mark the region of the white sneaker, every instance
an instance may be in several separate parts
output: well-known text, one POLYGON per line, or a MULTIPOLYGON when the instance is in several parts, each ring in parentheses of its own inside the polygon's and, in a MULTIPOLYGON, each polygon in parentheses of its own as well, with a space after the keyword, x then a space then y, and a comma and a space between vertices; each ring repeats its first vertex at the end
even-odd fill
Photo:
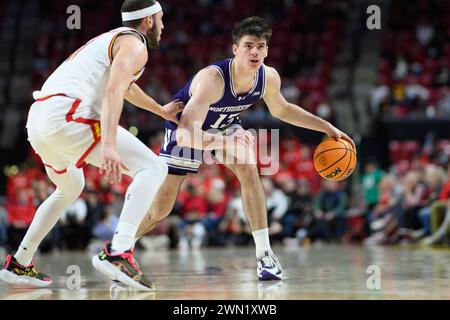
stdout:
POLYGON ((305 229, 299 229, 296 233, 296 238, 300 240, 301 241, 303 241, 307 236, 307 230, 305 229))
POLYGON ((192 245, 192 249, 197 250, 199 250, 200 249, 202 245, 203 239, 199 237, 193 237, 191 245, 192 245))
POLYGON ((259 281, 278 280, 282 280, 282 268, 275 255, 266 250, 264 256, 257 258, 257 273, 259 281))
POLYGON ((186 238, 183 238, 179 240, 178 246, 179 250, 184 251, 188 251, 189 249, 189 244, 186 238))
POLYGON ((382 230, 386 225, 388 221, 389 217, 385 217, 380 219, 379 219, 372 222, 370 225, 371 230, 372 230, 375 232, 382 230))
POLYGON ((411 235, 413 239, 417 239, 416 240, 423 237, 425 234, 425 230, 423 229, 418 229, 420 230, 416 230, 412 231, 411 235))

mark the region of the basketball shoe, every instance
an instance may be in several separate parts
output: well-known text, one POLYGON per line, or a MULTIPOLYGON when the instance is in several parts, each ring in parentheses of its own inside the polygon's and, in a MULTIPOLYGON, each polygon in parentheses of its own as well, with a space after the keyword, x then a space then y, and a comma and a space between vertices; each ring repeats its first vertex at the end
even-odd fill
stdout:
POLYGON ((0 279, 8 283, 22 285, 29 285, 39 287, 46 287, 51 285, 52 281, 51 277, 41 272, 35 267, 33 263, 26 266, 19 264, 12 254, 7 257, 6 263, 4 269, 0 271, 0 279))
POLYGON ((143 291, 151 291, 155 289, 155 285, 143 274, 134 258, 134 249, 128 250, 120 254, 111 254, 111 243, 108 243, 100 253, 92 258, 92 264, 96 269, 107 276, 112 280, 116 280, 130 287, 143 291))
POLYGON ((269 251, 265 251, 263 256, 257 258, 257 273, 259 281, 278 280, 282 280, 282 268, 275 255, 269 251))

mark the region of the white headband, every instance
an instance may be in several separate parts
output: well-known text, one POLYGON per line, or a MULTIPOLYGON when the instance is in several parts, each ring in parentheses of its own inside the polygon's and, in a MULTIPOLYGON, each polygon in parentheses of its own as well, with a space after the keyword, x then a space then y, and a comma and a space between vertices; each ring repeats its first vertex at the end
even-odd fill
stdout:
POLYGON ((155 4, 149 7, 140 10, 129 12, 123 12, 121 13, 122 17, 122 21, 128 21, 140 19, 145 17, 150 16, 160 11, 162 11, 162 8, 158 1, 155 4))

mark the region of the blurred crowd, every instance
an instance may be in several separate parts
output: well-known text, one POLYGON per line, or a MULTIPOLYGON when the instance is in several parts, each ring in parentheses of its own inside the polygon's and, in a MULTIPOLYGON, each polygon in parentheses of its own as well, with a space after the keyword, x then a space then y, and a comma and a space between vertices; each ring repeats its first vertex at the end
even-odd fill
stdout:
MULTIPOLYGON (((161 104, 169 102, 171 98, 195 72, 213 62, 231 56, 231 30, 236 22, 254 14, 268 18, 273 24, 273 36, 267 64, 276 67, 283 75, 282 92, 289 101, 305 106, 323 118, 333 121, 334 111, 328 100, 326 89, 330 81, 332 67, 339 45, 339 37, 345 27, 348 3, 344 1, 327 2, 276 0, 239 2, 234 0, 167 0, 163 3, 165 14, 165 28, 160 48, 151 52, 150 63, 138 84, 161 104)), ((24 125, 33 90, 39 89, 52 71, 74 51, 92 38, 105 31, 120 26, 120 1, 108 1, 99 6, 96 0, 77 0, 82 14, 81 30, 67 29, 67 8, 73 1, 5 1, 2 12, 9 17, 2 25, 1 39, 5 54, 0 64, 0 104, 8 107, 5 114, 2 135, 4 157, 16 161, 21 154, 26 154, 28 145, 23 143, 25 136, 24 125), (26 12, 27 19, 22 19, 21 12, 26 12)), ((43 248, 83 248, 93 239, 108 239, 112 234, 121 206, 120 199, 127 185, 127 179, 122 185, 106 186, 94 168, 86 168, 86 191, 64 216, 46 240, 43 248)), ((0 240, 3 245, 16 246, 27 228, 37 207, 52 191, 52 186, 42 173, 40 166, 33 165, 8 174, 6 197, 2 206, 0 240)), ((217 218, 224 217, 233 199, 238 196, 223 169, 208 176, 206 167, 199 176, 199 181, 211 181, 215 176, 217 181, 202 189, 189 187, 193 182, 186 183, 186 189, 181 192, 179 202, 174 216, 188 217, 189 205, 198 204, 200 216, 210 217, 206 226, 207 231, 220 226, 221 231, 237 228, 237 216, 220 223, 208 212, 216 212, 217 218), (190 197, 209 198, 209 187, 218 185, 221 180, 227 186, 216 193, 222 204, 204 204, 206 200, 187 201, 190 197), (182 206, 184 198, 188 207, 182 206)), ((127 128, 134 126, 139 129, 139 137, 155 149, 159 150, 163 120, 149 113, 140 111, 125 102, 121 124, 127 128)), ((307 178, 312 190, 318 190, 319 182, 312 169, 311 150, 307 146, 296 149, 301 143, 286 145, 286 157, 277 179, 281 180, 290 171, 294 171, 294 179, 307 178), (297 159, 309 159, 298 164, 297 159)), ((264 126, 268 121, 273 121, 263 104, 258 104, 241 116, 252 127, 264 126)), ((166 226, 163 222, 159 232, 188 237, 193 227, 191 223, 180 229, 166 226)), ((225 243, 229 238, 218 236, 211 242, 225 243)), ((196 231, 206 234, 200 227, 194 227, 196 231)), ((32 155, 32 160, 39 164, 39 159, 32 155)))
MULTIPOLYGON (((263 177, 262 182, 267 198, 269 228, 272 241, 288 246, 300 246, 319 241, 326 242, 377 244, 394 243, 449 244, 450 214, 450 141, 437 141, 431 136, 422 141, 392 142, 389 147, 391 167, 381 168, 375 159, 367 158, 350 178, 342 182, 323 181, 314 170, 312 155, 315 145, 304 144, 297 136, 284 135, 279 148, 280 168, 276 174, 263 177)), ((233 0, 165 0, 165 28, 160 50, 150 52, 150 66, 139 81, 140 86, 160 103, 167 103, 192 75, 204 66, 231 55, 231 30, 235 22, 250 15, 258 15, 272 19, 274 31, 267 64, 276 67, 283 76, 282 93, 287 99, 332 122, 335 114, 326 94, 340 38, 347 22, 348 2, 269 0, 263 2, 252 0, 241 2, 233 0)), ((415 116, 432 118, 450 115, 450 6, 447 0, 415 1, 392 1, 383 39, 381 57, 378 67, 378 82, 369 95, 373 114, 400 118, 415 116)), ((12 133, 23 127, 33 90, 38 89, 49 75, 68 55, 94 36, 120 25, 120 1, 108 1, 99 6, 94 0, 79 0, 83 23, 81 31, 68 30, 66 25, 68 1, 41 0, 35 9, 29 0, 29 13, 39 15, 28 19, 10 17, 3 26, 3 34, 7 34, 7 21, 12 28, 20 27, 29 38, 11 39, 10 50, 23 48, 14 41, 33 44, 32 58, 23 59, 12 51, 0 64, 0 84, 0 105, 8 105, 8 112, 4 119, 3 140, 9 142, 15 149, 28 148, 21 135, 12 133)), ((220 164, 201 167, 199 174, 190 176, 183 185, 172 214, 147 236, 139 240, 138 246, 149 249, 166 248, 197 248, 206 246, 248 245, 253 241, 242 206, 239 184, 235 177, 220 164)), ((82 250, 112 238, 123 203, 123 197, 130 180, 125 176, 120 184, 110 185, 102 179, 95 167, 85 167, 86 187, 82 195, 64 214, 42 245, 41 251, 73 249, 82 250)), ((6 195, 0 201, 0 247, 17 248, 30 223, 39 204, 51 194, 53 186, 46 177, 38 157, 31 152, 27 161, 16 170, 8 170, 6 195)), ((161 119, 125 104, 122 125, 139 127, 139 137, 157 153, 163 137, 161 119)), ((273 120, 263 104, 257 104, 241 116, 249 127, 261 127, 273 120)), ((11 1, 4 5, 5 11, 20 14, 20 2, 11 1)), ((2 38, 5 51, 7 41, 2 38)))
MULTIPOLYGON (((280 169, 274 176, 262 176, 262 182, 266 195, 271 242, 291 246, 307 245, 312 242, 363 243, 367 245, 379 244, 410 243, 450 245, 450 161, 446 150, 437 149, 430 153, 427 145, 421 146, 417 157, 410 160, 408 170, 402 169, 405 164, 395 163, 386 170, 382 170, 374 159, 368 159, 362 168, 350 178, 341 182, 327 181, 319 178, 313 167, 311 153, 315 146, 305 145, 296 137, 287 137, 280 142, 280 169)), ((151 250, 162 248, 198 248, 206 246, 248 245, 252 243, 251 232, 246 219, 242 205, 239 182, 222 164, 203 165, 198 175, 189 175, 182 187, 171 215, 156 228, 138 242, 138 246, 151 250)), ((100 176, 97 168, 89 166, 85 168, 86 188, 81 197, 63 214, 56 227, 44 241, 41 250, 64 249, 82 250, 112 238, 120 214, 126 189, 131 179, 125 176, 120 184, 111 185, 100 176)), ((28 166, 9 177, 6 200, 0 208, 0 245, 16 248, 31 222, 37 207, 54 189, 43 173, 39 158, 31 156, 28 166)), ((152 148, 157 152, 159 138, 155 138, 152 148)))
MULTIPOLYGON (((232 41, 231 32, 235 23, 249 16, 258 15, 266 18, 273 23, 273 32, 267 64, 277 68, 283 76, 283 93, 289 101, 306 106, 310 111, 330 120, 335 116, 326 89, 330 82, 333 63, 339 47, 339 40, 346 23, 346 1, 326 2, 278 0, 268 0, 264 1, 250 0, 243 2, 232 0, 167 0, 162 2, 165 11, 164 20, 165 27, 159 50, 151 50, 148 67, 137 83, 160 104, 168 103, 174 94, 183 87, 187 80, 202 68, 215 62, 232 56, 232 41)), ((26 0, 20 2, 10 0, 5 6, 5 15, 11 16, 1 27, 0 38, 4 34, 14 35, 17 28, 23 29, 16 39, 1 39, 4 56, 0 51, 0 106, 7 106, 3 133, 5 144, 9 141, 8 146, 20 146, 21 132, 16 132, 24 126, 28 109, 32 102, 32 92, 40 88, 49 75, 72 53, 91 39, 106 31, 121 26, 120 13, 121 1, 108 1, 99 6, 96 0, 80 0, 75 3, 81 8, 81 30, 71 30, 66 27, 67 9, 74 1, 26 0), (21 20, 21 10, 25 10, 31 17, 21 20), (31 48, 23 49, 26 44, 31 48)), ((147 112, 140 112, 126 102, 121 120, 125 126, 136 126, 146 139, 162 129, 163 123, 159 118, 147 112)), ((271 120, 267 108, 260 104, 248 111, 247 118, 260 123, 271 120)))
POLYGON ((378 82, 370 94, 370 105, 374 115, 380 114, 388 117, 401 118, 441 118, 450 116, 450 3, 445 0, 426 1, 426 0, 415 1, 399 0, 392 3, 383 36, 380 60, 378 66, 378 82))

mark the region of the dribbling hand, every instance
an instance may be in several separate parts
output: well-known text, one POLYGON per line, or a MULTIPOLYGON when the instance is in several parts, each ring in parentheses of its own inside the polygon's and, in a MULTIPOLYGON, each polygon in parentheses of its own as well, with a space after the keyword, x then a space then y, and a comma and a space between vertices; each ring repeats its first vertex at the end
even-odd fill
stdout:
POLYGON ((101 163, 99 171, 100 174, 104 174, 105 179, 112 184, 117 183, 121 181, 122 169, 129 170, 129 168, 124 164, 122 162, 119 155, 115 149, 111 147, 105 146, 101 146, 101 163))
POLYGON ((355 151, 356 153, 356 146, 353 140, 346 134, 340 130, 331 125, 326 129, 326 133, 330 138, 337 139, 335 140, 341 139, 345 140, 350 143, 355 151))

